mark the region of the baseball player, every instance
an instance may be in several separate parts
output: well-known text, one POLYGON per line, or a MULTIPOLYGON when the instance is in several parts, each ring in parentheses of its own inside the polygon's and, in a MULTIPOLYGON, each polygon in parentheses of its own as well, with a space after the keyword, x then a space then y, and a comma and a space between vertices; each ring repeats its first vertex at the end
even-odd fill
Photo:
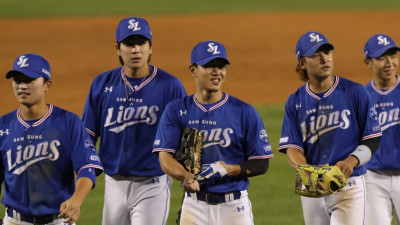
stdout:
POLYGON ((6 74, 6 78, 13 78, 12 85, 15 97, 20 104, 20 108, 0 117, 0 184, 4 183, 4 197, 1 202, 6 206, 4 224, 15 225, 44 224, 55 225, 74 224, 79 217, 81 204, 95 184, 96 175, 102 173, 102 167, 95 148, 81 121, 77 115, 45 102, 45 96, 52 84, 50 66, 44 58, 35 54, 25 54, 18 57, 13 64, 13 69, 6 74), (77 175, 75 184, 75 174, 77 175))
POLYGON ((251 205, 247 192, 249 185, 248 177, 264 174, 268 170, 269 160, 273 155, 266 131, 259 115, 253 107, 222 91, 222 86, 226 78, 227 67, 230 63, 227 58, 225 46, 214 41, 205 41, 197 44, 192 51, 190 71, 196 82, 196 94, 171 102, 165 110, 161 119, 154 144, 153 152, 158 153, 162 169, 172 177, 183 182, 183 187, 186 191, 182 207, 180 224, 185 225, 195 224, 200 225, 217 224, 242 225, 253 224, 253 219, 251 205), (197 177, 200 183, 194 179, 194 175, 188 172, 173 157, 179 143, 180 132, 183 127, 190 127, 199 129, 203 137, 202 164, 202 171, 197 177))
MULTIPOLYGON (((306 84, 289 96, 285 106, 285 113, 280 142, 279 151, 287 154, 291 166, 296 169, 298 165, 308 164, 315 165, 337 165, 348 178, 348 184, 338 193, 319 198, 301 197, 305 225, 343 225, 347 224, 358 225, 363 225, 365 217, 365 183, 363 175, 366 171, 365 163, 369 161, 370 157, 377 149, 380 143, 381 131, 368 94, 363 86, 351 81, 333 74, 333 51, 334 47, 323 34, 316 32, 308 32, 301 36, 296 46, 296 55, 298 60, 297 71, 306 84)), ((321 191, 326 187, 320 186, 321 191)))
POLYGON ((377 224, 384 225, 390 225, 393 218, 393 208, 395 208, 397 214, 397 218, 400 218, 400 163, 400 142, 398 136, 400 132, 400 120, 399 116, 400 106, 400 100, 399 96, 400 92, 399 77, 397 73, 398 69, 398 55, 397 53, 400 49, 390 37, 384 34, 374 34, 367 42, 364 47, 365 61, 366 65, 373 72, 373 80, 366 85, 366 90, 370 93, 374 107, 378 114, 378 120, 383 134, 380 147, 367 164, 367 172, 365 177, 367 192, 366 225, 373 225, 377 224))
POLYGON ((116 33, 116 50, 122 66, 98 75, 94 80, 90 89, 84 109, 82 119, 94 143, 100 138, 100 144, 99 155, 105 170, 105 189, 103 215, 103 225, 113 225, 117 223, 121 225, 136 224, 157 225, 166 224, 169 208, 171 179, 161 170, 157 155, 152 154, 152 146, 160 118, 168 102, 187 95, 182 84, 177 78, 158 68, 149 64, 152 53, 152 36, 148 22, 142 18, 131 17, 120 20, 116 33))

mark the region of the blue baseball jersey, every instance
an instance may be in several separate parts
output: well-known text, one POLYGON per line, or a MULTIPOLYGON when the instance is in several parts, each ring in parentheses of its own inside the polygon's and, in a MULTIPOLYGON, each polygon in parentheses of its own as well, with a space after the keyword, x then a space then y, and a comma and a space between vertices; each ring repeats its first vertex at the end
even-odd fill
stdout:
MULTIPOLYGON (((202 165, 205 166, 220 160, 228 164, 239 164, 246 160, 257 159, 264 159, 273 157, 272 151, 264 125, 259 115, 253 107, 225 93, 224 92, 222 100, 214 104, 203 104, 199 103, 195 95, 190 96, 171 102, 167 107, 161 119, 154 143, 153 153, 164 152, 169 152, 174 154, 179 144, 181 130, 185 127, 198 128, 203 136, 202 165)), ((235 191, 247 190, 249 183, 248 179, 226 176, 212 183, 205 183, 200 186, 200 191, 210 193, 225 193, 235 191)))
POLYGON ((147 77, 134 79, 126 76, 123 69, 125 67, 119 67, 99 75, 94 80, 90 89, 84 109, 82 119, 84 124, 94 143, 100 138, 99 155, 106 174, 111 176, 116 175, 129 176, 148 177, 159 176, 164 174, 159 164, 158 157, 152 153, 152 146, 155 136, 160 118, 167 104, 172 100, 186 96, 186 92, 182 84, 177 78, 158 68, 150 65, 150 73, 147 77))
POLYGON ((25 214, 38 216, 49 214, 59 214, 60 204, 71 197, 75 190, 74 170, 80 176, 88 177, 95 183, 95 172, 98 176, 103 170, 95 148, 80 119, 77 115, 49 104, 49 110, 41 119, 33 121, 24 121, 20 115, 20 109, 0 117, 0 144, 1 182, 4 182, 4 197, 1 202, 6 206, 25 214))
MULTIPOLYGON (((334 82, 331 88, 324 93, 317 95, 310 90, 308 82, 291 95, 286 102, 282 131, 278 150, 285 153, 287 148, 295 148, 303 152, 306 158, 308 164, 317 165, 327 164, 334 165, 339 161, 346 159, 356 148, 362 141, 370 138, 377 137, 382 135, 370 98, 364 87, 362 85, 334 75, 334 82)), ((360 175, 366 173, 366 165, 355 167, 352 176, 360 175)))
POLYGON ((378 119, 383 135, 381 140, 381 144, 376 153, 375 153, 367 164, 367 169, 384 170, 400 170, 400 143, 399 139, 400 129, 400 91, 399 78, 397 75, 397 84, 388 90, 383 91, 376 87, 373 81, 372 81, 366 85, 366 90, 370 93, 373 104, 374 102, 374 107, 378 114, 378 119))

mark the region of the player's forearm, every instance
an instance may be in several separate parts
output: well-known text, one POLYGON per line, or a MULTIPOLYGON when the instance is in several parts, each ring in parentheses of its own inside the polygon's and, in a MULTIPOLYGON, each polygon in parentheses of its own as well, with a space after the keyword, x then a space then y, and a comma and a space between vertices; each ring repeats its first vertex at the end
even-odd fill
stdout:
POLYGON ((295 170, 297 169, 297 165, 300 165, 307 164, 306 158, 303 152, 297 149, 293 148, 288 148, 287 150, 287 154, 290 166, 295 170))
POLYGON ((80 201, 81 204, 83 201, 87 196, 90 192, 93 186, 93 181, 89 178, 85 177, 81 177, 81 179, 80 177, 76 183, 76 186, 75 191, 71 198, 76 199, 74 200, 80 201))
POLYGON ((233 165, 226 164, 225 162, 221 161, 219 161, 224 168, 226 169, 227 173, 226 175, 229 176, 236 176, 240 175, 241 170, 240 165, 237 164, 233 165))
MULTIPOLYGON (((159 155, 159 159, 161 167, 162 170, 167 174, 175 179, 179 180, 180 181, 184 181, 190 174, 191 173, 187 172, 179 162, 175 160, 171 154, 166 152, 160 152, 159 155)), ((195 177, 192 174, 193 178, 195 177)))
POLYGON ((261 175, 266 173, 268 169, 269 165, 269 159, 253 159, 251 160, 247 160, 243 162, 239 165, 240 167, 240 177, 245 177, 243 178, 250 177, 261 175))

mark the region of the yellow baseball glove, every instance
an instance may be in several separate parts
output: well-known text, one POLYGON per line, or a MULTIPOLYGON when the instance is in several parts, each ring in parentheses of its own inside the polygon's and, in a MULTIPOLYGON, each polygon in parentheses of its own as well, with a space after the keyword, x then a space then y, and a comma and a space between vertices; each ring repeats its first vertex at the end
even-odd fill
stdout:
POLYGON ((308 165, 299 165, 296 171, 295 180, 295 193, 303 196, 310 197, 320 197, 339 192, 347 183, 347 178, 340 169, 340 168, 336 166, 322 165, 315 166, 306 164, 308 165), (324 190, 321 186, 321 183, 325 188, 324 190))

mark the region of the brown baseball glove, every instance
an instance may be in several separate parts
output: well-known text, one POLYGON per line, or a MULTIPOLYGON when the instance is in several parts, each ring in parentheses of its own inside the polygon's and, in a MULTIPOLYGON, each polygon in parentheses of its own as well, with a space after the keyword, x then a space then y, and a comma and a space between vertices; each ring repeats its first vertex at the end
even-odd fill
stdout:
POLYGON ((199 130, 194 128, 186 127, 181 131, 181 136, 179 146, 175 153, 174 158, 189 172, 196 175, 201 171, 201 164, 202 142, 202 136, 199 130))

